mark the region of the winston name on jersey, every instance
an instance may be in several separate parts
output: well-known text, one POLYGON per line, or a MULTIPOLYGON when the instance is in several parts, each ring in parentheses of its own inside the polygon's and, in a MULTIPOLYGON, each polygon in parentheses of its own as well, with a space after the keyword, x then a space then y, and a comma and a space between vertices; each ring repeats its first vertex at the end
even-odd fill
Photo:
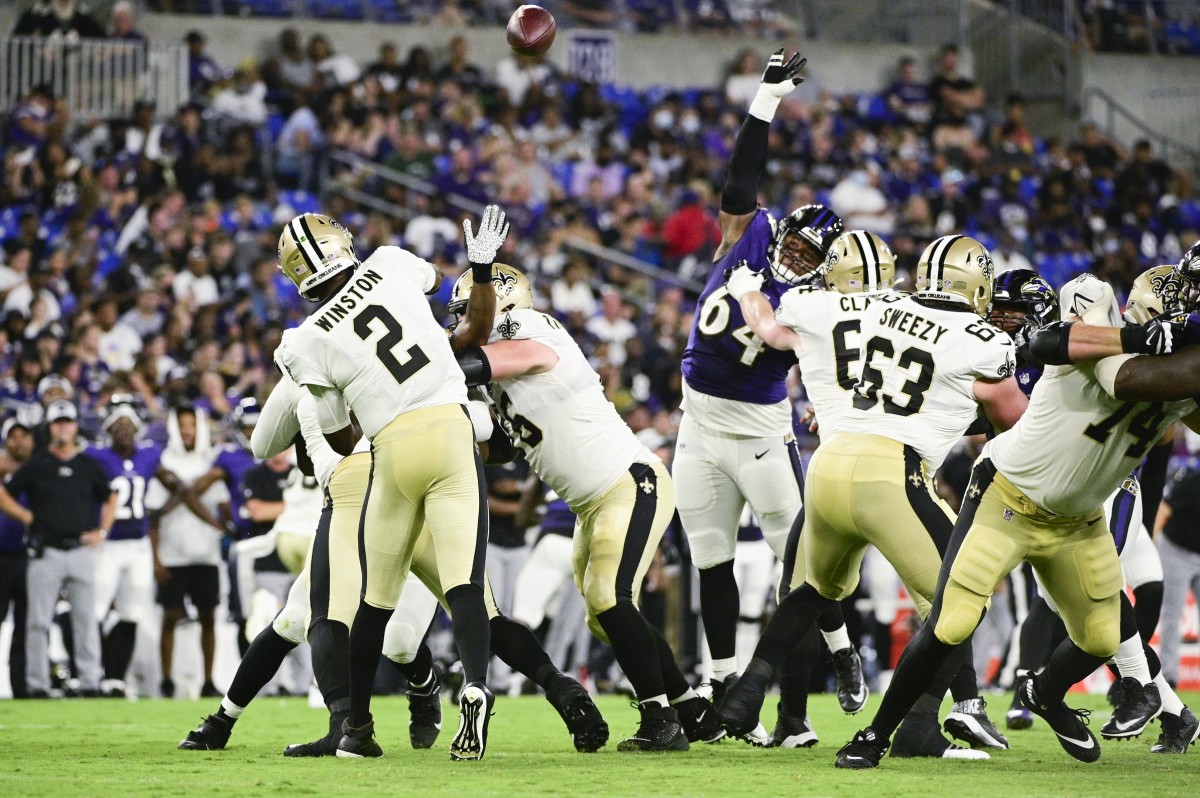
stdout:
POLYGON ((465 379, 453 355, 445 331, 435 320, 425 294, 437 287, 441 277, 433 265, 396 246, 381 247, 355 270, 344 288, 329 299, 298 327, 286 332, 274 358, 297 384, 337 389, 354 410, 365 435, 372 438, 400 414, 422 408, 467 402, 465 379))
POLYGON ((109 540, 136 539, 144 537, 149 533, 148 517, 145 504, 146 490, 157 471, 164 451, 160 447, 148 445, 137 447, 131 457, 123 457, 111 448, 89 448, 85 453, 100 463, 109 480, 110 487, 117 496, 117 508, 114 522, 109 535, 109 540))
POLYGON ((560 360, 547 372, 494 381, 491 394, 505 432, 523 451, 531 467, 569 506, 577 508, 607 490, 634 462, 655 463, 658 458, 637 439, 604 394, 598 375, 594 372, 576 343, 555 319, 531 309, 517 309, 497 318, 488 342, 507 340, 533 340, 552 349, 560 360))
POLYGON ((957 441, 978 415, 978 404, 973 394, 976 379, 996 381, 1013 376, 1015 370, 1014 347, 1010 337, 972 312, 924 304, 911 295, 865 314, 862 325, 862 372, 852 400, 852 409, 845 415, 842 428, 848 432, 882 435, 913 447, 921 456, 929 473, 936 470, 957 441))
POLYGON ((802 338, 798 355, 802 379, 809 398, 814 407, 822 440, 830 439, 841 427, 842 419, 850 410, 854 389, 860 377, 862 365, 861 336, 863 317, 870 308, 899 301, 904 295, 892 291, 844 295, 837 292, 794 287, 783 295, 776 313, 777 322, 795 331, 802 338))
POLYGON ((725 285, 726 273, 746 259, 752 269, 762 271, 768 276, 761 289, 773 307, 777 307, 781 297, 788 287, 771 279, 766 252, 773 235, 773 227, 768 212, 760 209, 755 214, 743 236, 714 264, 700 298, 695 320, 682 361, 685 390, 684 408, 700 423, 726 432, 764 435, 785 434, 791 429, 791 411, 786 405, 786 376, 797 360, 793 352, 773 350, 751 332, 744 319, 738 303, 729 294, 725 285), (760 428, 746 429, 740 425, 757 421, 749 414, 725 411, 733 408, 711 407, 700 398, 695 394, 757 405, 781 405, 755 426, 760 428))

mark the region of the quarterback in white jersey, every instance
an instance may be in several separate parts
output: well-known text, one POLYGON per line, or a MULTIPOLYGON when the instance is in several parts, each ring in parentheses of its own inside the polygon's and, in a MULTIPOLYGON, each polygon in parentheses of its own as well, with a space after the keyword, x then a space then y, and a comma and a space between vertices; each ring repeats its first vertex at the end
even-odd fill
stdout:
MULTIPOLYGON (((565 500, 578 516, 574 539, 574 577, 587 605, 589 626, 598 637, 611 641, 618 661, 639 696, 642 722, 637 733, 620 744, 619 751, 686 750, 690 741, 714 742, 723 736, 711 704, 695 694, 684 679, 663 636, 641 616, 636 604, 641 583, 675 508, 673 480, 660 459, 640 443, 605 396, 598 377, 573 339, 556 320, 532 309, 529 283, 521 271, 496 263, 492 279, 498 295, 496 320, 488 346, 459 353, 471 384, 491 383, 493 400, 503 426, 540 478, 565 500)), ((465 274, 456 285, 450 308, 461 307, 474 278, 465 274)))
MULTIPOLYGON (((1101 757, 1098 742, 1079 715, 1063 703, 1067 690, 1116 653, 1120 642, 1121 565, 1101 507, 1170 424, 1182 418, 1190 424, 1200 421, 1195 400, 1166 401, 1128 380, 1122 397, 1116 387, 1125 369, 1139 358, 1123 355, 1071 365, 1038 354, 1061 350, 1057 343, 1070 344, 1071 326, 1048 326, 1049 346, 1035 338, 1031 351, 1049 365, 1032 393, 1029 408, 1014 427, 988 442, 975 466, 943 568, 941 585, 929 621, 909 646, 888 690, 888 699, 875 720, 838 754, 840 767, 870 767, 879 763, 901 707, 910 707, 946 658, 973 634, 996 583, 1024 559, 1032 564, 1063 619, 1069 635, 1040 674, 1024 678, 1017 686, 1025 705, 1048 722, 1065 751, 1080 761, 1093 762, 1101 757)), ((1119 315, 1109 289, 1106 302, 1091 302, 1084 319, 1104 325, 1119 324, 1119 315)), ((1062 307, 1082 310, 1090 304, 1073 302, 1064 292, 1062 307)))
MULTIPOLYGON (((850 595, 858 585, 862 558, 868 545, 874 545, 895 567, 923 618, 928 612, 953 522, 952 512, 932 489, 933 474, 955 441, 965 432, 982 408, 999 428, 1008 428, 1028 404, 1014 378, 1012 339, 983 320, 991 303, 992 270, 990 256, 980 243, 964 236, 947 236, 932 243, 919 259, 917 293, 892 302, 873 302, 861 320, 862 371, 837 433, 823 440, 810 462, 806 483, 804 544, 805 582, 785 598, 762 636, 755 657, 719 711, 728 730, 740 731, 756 716, 776 668, 783 662, 805 627, 823 608, 850 595)), ((960 750, 940 735, 936 713, 915 720, 899 755, 981 759, 985 754, 960 750)), ((998 747, 1007 747, 998 732, 991 736, 998 747)))
MULTIPOLYGON (((349 232, 335 220, 319 214, 304 214, 290 221, 279 240, 280 267, 306 299, 322 303, 301 326, 286 334, 276 352, 276 363, 316 399, 319 426, 336 453, 350 455, 355 438, 349 407, 372 444, 371 484, 362 517, 363 588, 351 643, 350 713, 337 754, 348 757, 381 756, 369 711, 374 664, 380 652, 386 623, 406 577, 416 541, 424 524, 436 540, 439 566, 465 676, 459 731, 451 745, 452 760, 482 759, 493 698, 485 683, 490 646, 488 617, 484 601, 484 559, 488 526, 482 467, 466 407, 466 386, 444 329, 436 322, 424 294, 434 291, 441 280, 435 266, 396 247, 382 247, 364 263, 358 261, 349 232)), ((465 221, 468 260, 486 275, 509 230, 501 210, 488 206, 476 237, 465 221)))

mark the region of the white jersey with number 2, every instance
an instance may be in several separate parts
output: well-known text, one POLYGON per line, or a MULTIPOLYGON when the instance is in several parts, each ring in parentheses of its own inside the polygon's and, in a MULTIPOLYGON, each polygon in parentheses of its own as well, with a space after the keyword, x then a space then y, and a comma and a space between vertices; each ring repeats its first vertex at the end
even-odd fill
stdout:
MULTIPOLYGON (((467 403, 465 379, 455 359, 446 334, 433 315, 425 295, 436 287, 441 278, 433 265, 398 247, 384 246, 356 268, 343 289, 323 303, 298 327, 285 333, 275 356, 276 362, 299 385, 338 390, 352 408, 367 438, 373 437, 402 413, 433 406, 467 403)), ((338 426, 322 432, 335 432, 338 426)))

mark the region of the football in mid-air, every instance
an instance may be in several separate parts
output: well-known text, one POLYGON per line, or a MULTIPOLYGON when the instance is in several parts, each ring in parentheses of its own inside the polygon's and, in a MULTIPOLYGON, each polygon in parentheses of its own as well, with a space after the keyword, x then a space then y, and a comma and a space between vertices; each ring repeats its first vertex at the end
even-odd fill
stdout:
POLYGON ((507 41, 510 47, 519 54, 530 56, 541 55, 548 51, 554 40, 556 32, 556 22, 550 12, 539 6, 526 4, 518 7, 509 20, 507 27, 507 41))

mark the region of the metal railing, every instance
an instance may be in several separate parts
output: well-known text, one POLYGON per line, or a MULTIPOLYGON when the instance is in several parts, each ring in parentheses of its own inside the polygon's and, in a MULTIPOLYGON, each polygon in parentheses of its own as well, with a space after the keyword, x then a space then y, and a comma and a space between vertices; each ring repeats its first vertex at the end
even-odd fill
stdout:
POLYGON ((188 55, 185 47, 178 44, 148 44, 123 40, 84 40, 68 43, 60 40, 26 37, 0 37, 0 112, 9 112, 15 109, 32 88, 43 84, 49 86, 56 98, 64 98, 74 118, 109 118, 130 116, 137 101, 152 102, 159 117, 171 116, 189 97, 188 55))
MULTIPOLYGON (((483 213, 484 205, 461 195, 443 193, 432 184, 345 150, 332 150, 322 161, 322 193, 342 196, 346 199, 398 219, 408 221, 415 213, 414 193, 426 196, 440 195, 452 208, 475 214, 483 213), (405 203, 401 204, 383 197, 388 184, 405 189, 405 203)), ((620 251, 569 235, 562 240, 564 246, 598 260, 605 261, 624 267, 654 280, 676 286, 696 294, 703 290, 703 284, 620 251)))
MULTIPOLYGON (((1156 150, 1156 155, 1176 167, 1184 169, 1194 177, 1200 177, 1200 148, 1162 131, 1151 128, 1143 120, 1143 114, 1138 114, 1124 106, 1102 89, 1091 87, 1083 93, 1082 102, 1083 116, 1093 121, 1108 135, 1127 146, 1137 139, 1148 139, 1156 150)), ((1178 102, 1179 98, 1170 96, 1162 98, 1168 102, 1178 102)))

